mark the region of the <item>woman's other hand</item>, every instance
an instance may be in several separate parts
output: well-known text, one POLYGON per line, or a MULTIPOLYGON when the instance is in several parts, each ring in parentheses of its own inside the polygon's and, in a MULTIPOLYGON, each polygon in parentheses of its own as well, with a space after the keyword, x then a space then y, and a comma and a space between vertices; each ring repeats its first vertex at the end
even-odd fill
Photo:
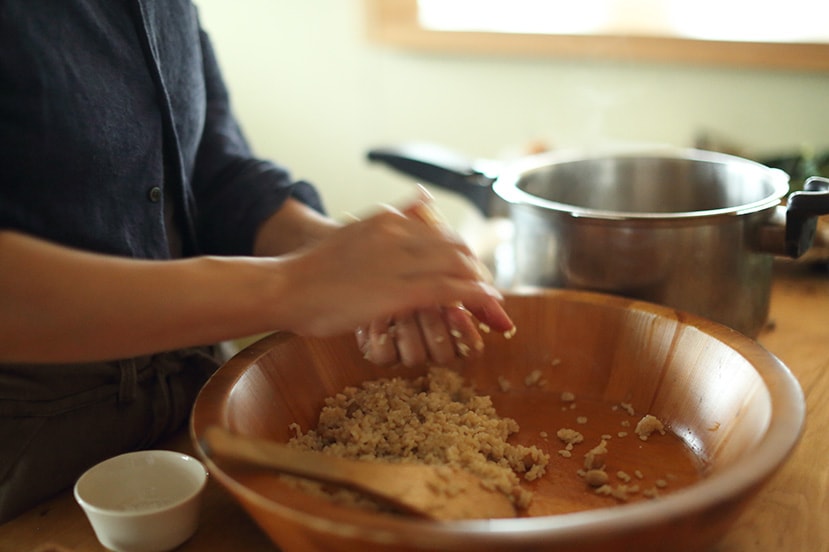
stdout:
POLYGON ((357 341, 366 359, 382 365, 400 362, 406 365, 417 365, 425 363, 444 364, 457 357, 466 357, 479 354, 484 349, 484 343, 480 332, 488 330, 488 326, 477 322, 471 313, 461 305, 444 306, 420 310, 413 314, 392 319, 377 319, 367 326, 358 328, 356 332, 357 341))
MULTIPOLYGON (((357 341, 366 358, 377 364, 389 364, 400 362, 406 365, 416 365, 426 363, 443 364, 458 356, 465 357, 483 352, 484 342, 480 333, 491 331, 491 323, 504 332, 512 331, 512 322, 500 306, 493 310, 479 309, 479 316, 488 322, 480 321, 459 302, 451 305, 435 306, 393 318, 376 319, 366 326, 356 329, 357 341)), ((413 218, 440 232, 450 239, 455 239, 449 228, 431 205, 431 196, 422 189, 421 197, 402 212, 407 216, 413 218)), ((492 282, 488 272, 476 258, 470 258, 479 279, 487 283, 492 282)))
POLYGON ((280 325, 302 335, 328 336, 358 328, 368 320, 399 320, 422 315, 425 320, 441 312, 449 330, 453 321, 458 331, 465 332, 472 323, 447 306, 460 304, 479 321, 498 331, 508 331, 513 325, 501 306, 502 295, 490 284, 483 280, 475 257, 466 245, 421 221, 389 208, 369 218, 346 225, 314 245, 281 258, 278 286, 293 293, 277 293, 280 325))

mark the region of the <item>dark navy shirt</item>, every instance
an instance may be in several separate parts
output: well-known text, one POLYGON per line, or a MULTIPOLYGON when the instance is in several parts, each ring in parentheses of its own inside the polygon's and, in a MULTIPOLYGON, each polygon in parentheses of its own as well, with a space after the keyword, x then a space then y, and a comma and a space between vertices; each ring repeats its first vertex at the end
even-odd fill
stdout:
POLYGON ((227 94, 209 40, 200 27, 196 10, 189 0, 0 0, 0 228, 11 228, 60 243, 89 250, 139 258, 161 259, 170 257, 165 210, 174 213, 185 254, 250 254, 256 229, 291 194, 321 211, 318 195, 308 183, 293 182, 284 167, 254 157, 232 115, 227 94))

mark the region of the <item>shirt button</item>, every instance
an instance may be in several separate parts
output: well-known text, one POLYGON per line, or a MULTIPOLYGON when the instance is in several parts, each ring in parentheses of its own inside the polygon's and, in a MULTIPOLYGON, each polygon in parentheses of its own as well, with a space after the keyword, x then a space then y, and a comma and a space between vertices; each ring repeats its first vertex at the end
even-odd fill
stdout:
POLYGON ((148 192, 148 198, 151 202, 156 203, 160 201, 162 197, 162 191, 160 187, 156 186, 150 188, 148 192))

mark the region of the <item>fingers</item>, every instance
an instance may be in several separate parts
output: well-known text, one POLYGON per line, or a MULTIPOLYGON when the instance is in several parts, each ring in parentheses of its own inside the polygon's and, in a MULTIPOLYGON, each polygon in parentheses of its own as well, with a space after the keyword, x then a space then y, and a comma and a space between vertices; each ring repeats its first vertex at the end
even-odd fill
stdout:
POLYGON ((366 328, 360 325, 355 331, 355 336, 359 349, 362 351, 365 358, 369 358, 369 350, 370 342, 366 328))
POLYGON ((431 204, 431 196, 423 189, 418 198, 400 211, 390 207, 363 223, 372 225, 363 235, 373 241, 373 250, 385 253, 373 259, 372 269, 380 288, 390 290, 394 285, 406 293, 387 294, 397 312, 415 313, 372 322, 365 331, 358 332, 357 339, 367 359, 379 364, 386 364, 398 361, 410 366, 427 362, 445 363, 458 356, 464 357, 481 353, 484 343, 480 332, 490 330, 507 333, 514 331, 512 321, 501 305, 502 296, 492 285, 492 277, 474 254, 450 229, 431 204), (445 305, 441 307, 424 307, 424 305, 445 305))
POLYGON ((505 310, 499 299, 492 296, 487 297, 485 296, 476 301, 470 301, 464 302, 464 305, 481 324, 486 328, 498 332, 509 334, 515 332, 515 325, 509 315, 505 310))
POLYGON ((441 309, 433 308, 418 311, 416 315, 428 355, 435 363, 444 363, 448 362, 454 358, 456 353, 454 342, 455 337, 451 335, 451 325, 445 320, 441 309))
POLYGON ((414 315, 399 317, 392 321, 376 321, 370 324, 368 331, 360 330, 356 332, 358 343, 366 359, 380 365, 401 362, 408 366, 420 365, 430 361, 438 363, 446 363, 454 357, 453 341, 438 309, 428 309, 414 315))
POLYGON ((481 323, 467 310, 459 304, 448 307, 423 309, 412 315, 397 317, 393 320, 376 321, 369 325, 367 330, 360 328, 356 333, 358 343, 366 359, 381 365, 400 362, 407 366, 414 366, 426 363, 445 364, 457 357, 478 356, 484 350, 484 342, 480 332, 490 330, 488 325, 481 323))
POLYGON ((489 270, 460 239, 453 231, 451 227, 442 215, 432 204, 433 198, 426 188, 419 186, 419 198, 401 211, 404 215, 424 223, 430 228, 439 232, 443 238, 457 241, 464 249, 464 260, 472 271, 475 277, 483 282, 492 283, 494 280, 489 270))
POLYGON ((484 348, 484 343, 480 332, 480 328, 470 312, 460 305, 448 307, 444 310, 444 316, 455 345, 456 353, 462 357, 467 357, 480 354, 484 348))
POLYGON ((428 226, 441 232, 446 235, 452 234, 450 226, 433 204, 433 197, 424 186, 418 186, 418 198, 406 207, 401 210, 405 216, 416 219, 424 223, 428 226))
POLYGON ((390 364, 398 360, 398 355, 397 348, 394 338, 390 319, 374 320, 369 326, 367 333, 367 344, 363 351, 366 358, 372 362, 379 365, 390 364))
POLYGON ((427 347, 424 341, 419 325, 417 316, 406 316, 395 320, 393 340, 397 348, 400 360, 405 365, 410 366, 414 366, 422 364, 426 362, 428 357, 427 347))

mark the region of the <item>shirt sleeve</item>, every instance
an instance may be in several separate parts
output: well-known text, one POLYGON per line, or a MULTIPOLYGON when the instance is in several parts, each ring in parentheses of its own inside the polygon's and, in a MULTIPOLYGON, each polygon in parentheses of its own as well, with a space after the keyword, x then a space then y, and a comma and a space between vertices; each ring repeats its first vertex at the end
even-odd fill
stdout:
POLYGON ((228 92, 222 78, 210 40, 204 31, 199 31, 203 56, 206 102, 205 123, 195 162, 192 184, 196 205, 194 225, 202 251, 211 254, 251 254, 256 233, 261 224, 282 205, 287 198, 293 197, 321 212, 325 212, 320 196, 312 185, 303 181, 293 181, 287 169, 273 162, 255 158, 231 110, 228 92))

